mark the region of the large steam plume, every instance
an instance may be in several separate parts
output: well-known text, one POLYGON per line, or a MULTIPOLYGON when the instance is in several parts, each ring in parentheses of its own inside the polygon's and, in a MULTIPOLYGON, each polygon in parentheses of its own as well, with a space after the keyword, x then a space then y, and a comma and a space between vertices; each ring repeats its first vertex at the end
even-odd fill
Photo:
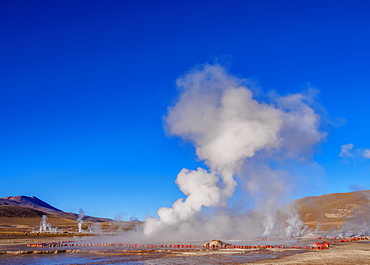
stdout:
MULTIPOLYGON (((205 162, 209 170, 200 168, 196 170, 182 169, 177 177, 176 182, 179 188, 187 197, 174 202, 171 208, 163 207, 158 210, 158 218, 148 218, 144 227, 144 233, 150 237, 166 231, 175 236, 188 236, 197 230, 196 236, 215 236, 215 231, 221 236, 228 236, 232 230, 235 234, 235 222, 247 224, 247 220, 236 218, 231 219, 224 215, 217 215, 210 218, 199 215, 204 207, 227 207, 228 199, 233 195, 239 181, 248 193, 254 204, 255 209, 265 211, 262 215, 264 226, 261 232, 265 235, 271 234, 276 222, 276 210, 279 205, 279 196, 285 194, 289 186, 289 172, 284 168, 284 164, 306 163, 313 152, 313 146, 325 138, 325 134, 319 131, 320 116, 309 105, 313 98, 307 94, 295 94, 283 97, 276 97, 268 103, 255 100, 252 91, 243 85, 244 81, 228 74, 222 66, 208 64, 190 72, 176 81, 181 95, 176 104, 169 108, 165 123, 166 130, 171 135, 178 136, 193 143, 195 147, 197 157, 205 162), (220 228, 225 226, 232 227, 228 229, 220 228), (260 200, 263 195, 264 201, 260 200)), ((288 213, 289 219, 288 225, 293 224, 297 214, 293 211, 288 213)), ((291 234, 300 228, 290 226, 283 229, 291 234)))

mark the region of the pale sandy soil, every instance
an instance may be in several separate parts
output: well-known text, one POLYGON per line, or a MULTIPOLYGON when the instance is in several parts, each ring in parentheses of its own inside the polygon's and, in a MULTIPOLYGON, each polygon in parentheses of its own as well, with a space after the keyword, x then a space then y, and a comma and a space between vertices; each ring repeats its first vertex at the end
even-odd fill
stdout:
POLYGON ((325 250, 314 251, 310 251, 299 254, 294 255, 272 260, 268 260, 253 262, 253 264, 286 264, 325 265, 339 265, 362 264, 370 264, 370 242, 352 242, 350 243, 340 243, 335 245, 329 249, 325 250))

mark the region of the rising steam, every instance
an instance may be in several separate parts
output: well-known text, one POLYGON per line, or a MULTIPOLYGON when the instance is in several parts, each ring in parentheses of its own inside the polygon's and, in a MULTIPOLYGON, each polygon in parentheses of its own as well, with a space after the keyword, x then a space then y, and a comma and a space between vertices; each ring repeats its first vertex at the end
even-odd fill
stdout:
MULTIPOLYGON (((171 208, 163 207, 158 210, 158 218, 147 218, 144 228, 145 235, 154 237, 158 234, 186 238, 225 236, 236 234, 245 236, 255 233, 266 235, 272 235, 277 219, 276 209, 280 204, 279 198, 289 190, 290 172, 283 167, 289 163, 293 164, 307 163, 313 152, 313 147, 325 138, 325 134, 318 130, 320 117, 309 104, 314 99, 308 94, 295 94, 284 97, 276 97, 268 103, 255 100, 252 91, 243 85, 243 81, 227 73, 225 69, 218 65, 206 65, 191 72, 176 81, 181 95, 176 104, 169 108, 165 123, 166 130, 171 135, 178 136, 193 143, 198 158, 204 161, 209 170, 200 168, 196 170, 182 169, 177 177, 176 182, 179 188, 187 197, 174 202, 171 208), (259 216, 240 216, 231 218, 220 211, 211 217, 201 214, 204 207, 227 208, 229 200, 233 195, 239 182, 248 195, 259 216), (262 225, 258 230, 256 225, 252 225, 252 218, 260 218, 262 225)), ((285 227, 280 229, 288 235, 296 235, 302 231, 299 217, 293 209, 284 213, 289 217, 285 227)))
POLYGON ((42 215, 42 220, 40 222, 39 228, 39 232, 47 232, 47 231, 51 232, 51 224, 47 222, 48 218, 46 215, 42 215))
POLYGON ((83 210, 81 208, 79 211, 79 215, 77 221, 76 219, 78 226, 78 231, 79 233, 83 232, 82 225, 83 225, 83 221, 82 219, 84 218, 85 214, 83 210))

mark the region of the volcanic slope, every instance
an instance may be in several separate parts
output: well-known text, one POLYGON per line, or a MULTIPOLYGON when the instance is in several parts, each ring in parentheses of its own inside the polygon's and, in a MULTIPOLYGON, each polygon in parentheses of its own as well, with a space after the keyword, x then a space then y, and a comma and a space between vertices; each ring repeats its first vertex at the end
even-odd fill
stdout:
POLYGON ((365 190, 363 191, 359 191, 344 193, 340 193, 326 194, 321 196, 307 197, 293 201, 287 205, 292 206, 296 209, 305 225, 306 225, 313 229, 320 225, 320 230, 328 230, 333 228, 337 229, 341 228, 343 224, 352 224, 368 222, 370 225, 370 190, 365 190))
MULTIPOLYGON (((39 225, 43 215, 46 215, 48 218, 47 222, 51 224, 52 227, 65 232, 74 232, 78 231, 77 224, 78 215, 73 213, 63 211, 41 200, 34 196, 9 196, 0 198, 0 235, 12 233, 28 232, 38 230, 39 225)), ((90 225, 98 223, 103 231, 126 231, 134 228, 142 222, 136 221, 116 221, 106 218, 101 218, 89 216, 84 216, 83 220, 84 222, 82 228, 86 231, 90 225)))
POLYGON ((29 197, 27 196, 8 196, 0 199, 0 205, 14 205, 33 208, 36 209, 43 211, 53 211, 62 212, 61 210, 56 208, 45 202, 34 196, 29 197))
POLYGON ((5 235, 11 233, 28 232, 38 230, 39 225, 43 215, 46 215, 48 218, 47 222, 52 224, 52 227, 56 227, 64 231, 77 231, 77 222, 74 220, 59 217, 49 213, 32 208, 14 205, 0 205, 0 235, 5 235))
MULTIPOLYGON (((55 207, 54 207, 47 203, 34 196, 28 197, 30 196, 8 196, 6 197, 0 198, 0 207, 5 205, 12 206, 17 206, 35 209, 44 212, 47 216, 51 215, 62 218, 72 220, 74 221, 78 219, 78 215, 73 213, 63 211, 55 207)), ((106 218, 101 218, 89 216, 85 216, 84 219, 93 222, 109 222, 113 220, 106 218)))

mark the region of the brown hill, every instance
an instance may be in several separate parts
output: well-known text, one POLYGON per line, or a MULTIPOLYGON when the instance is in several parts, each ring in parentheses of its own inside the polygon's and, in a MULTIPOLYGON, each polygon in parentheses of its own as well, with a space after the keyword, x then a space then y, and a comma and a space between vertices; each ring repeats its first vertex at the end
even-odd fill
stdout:
POLYGON ((32 218, 43 217, 41 216, 46 214, 47 213, 38 210, 20 206, 6 205, 0 205, 0 217, 11 217, 28 218, 32 218))
POLYGON ((308 225, 311 229, 319 225, 325 230, 332 228, 337 228, 342 226, 344 222, 356 222, 360 220, 370 220, 370 190, 366 190, 364 191, 359 191, 344 193, 340 193, 326 194, 321 196, 307 197, 296 200, 289 204, 296 209, 305 225, 308 225))
MULTIPOLYGON (((7 205, 30 208, 38 210, 44 212, 43 214, 56 216, 62 218, 72 220, 77 220, 79 215, 72 213, 63 211, 55 207, 54 207, 47 203, 34 196, 28 197, 30 196, 8 196, 6 197, 0 198, 0 206, 7 205)), ((113 220, 106 218, 101 218, 89 216, 85 216, 83 220, 85 221, 98 222, 109 222, 113 220)), ((30 211, 23 212, 23 216, 30 214, 32 215, 30 211)), ((17 211, 17 212, 21 213, 21 210, 17 211)), ((0 211, 0 218, 2 215, 0 211)))
MULTIPOLYGON (((32 231, 38 231, 40 223, 44 214, 48 217, 47 222, 51 224, 52 228, 55 228, 59 231, 72 233, 72 235, 78 231, 77 221, 78 215, 76 214, 62 211, 33 196, 32 197, 22 196, 9 196, 0 199, 0 236, 6 236, 10 234, 28 233, 32 231)), ((89 216, 84 216, 82 228, 85 231, 89 231, 90 226, 95 227, 99 222, 98 230, 109 232, 127 231, 134 228, 142 222, 117 222, 107 218, 101 218, 89 216)))
POLYGON ((8 205, 19 206, 19 203, 15 201, 10 200, 8 199, 0 198, 0 205, 8 205))
MULTIPOLYGON (((15 207, 13 206, 0 206, 0 237, 8 234, 21 233, 28 233, 32 231, 38 231, 39 229, 40 222, 42 219, 42 215, 46 215, 48 218, 47 222, 51 224, 52 228, 56 228, 61 231, 66 232, 70 232, 74 233, 78 231, 77 222, 69 219, 62 218, 29 208, 23 207, 16 207, 16 209, 3 209, 6 207, 15 207)), ((83 225, 83 229, 86 230, 91 223, 86 221, 83 225)))
POLYGON ((61 210, 56 208, 34 196, 29 197, 27 196, 9 196, 1 198, 0 205, 3 203, 9 203, 13 202, 18 203, 19 206, 28 207, 44 211, 57 211, 61 212, 61 210))

